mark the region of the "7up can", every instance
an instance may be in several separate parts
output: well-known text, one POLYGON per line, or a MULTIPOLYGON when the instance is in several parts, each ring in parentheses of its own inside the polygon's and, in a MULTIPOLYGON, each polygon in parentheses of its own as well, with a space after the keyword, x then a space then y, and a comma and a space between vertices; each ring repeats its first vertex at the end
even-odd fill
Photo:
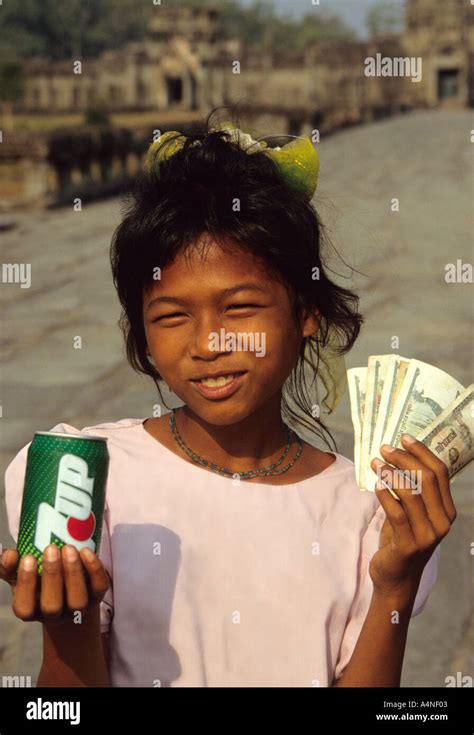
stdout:
POLYGON ((38 573, 42 574, 43 551, 49 544, 54 543, 60 548, 66 544, 71 544, 79 551, 86 546, 98 554, 100 544, 109 458, 105 438, 50 432, 36 432, 28 452, 17 548, 20 557, 31 554, 37 558, 38 573))

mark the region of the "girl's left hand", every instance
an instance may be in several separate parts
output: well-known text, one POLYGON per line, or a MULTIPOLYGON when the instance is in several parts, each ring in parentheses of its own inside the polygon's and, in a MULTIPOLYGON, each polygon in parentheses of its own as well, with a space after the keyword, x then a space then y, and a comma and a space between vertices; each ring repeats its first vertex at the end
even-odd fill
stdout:
POLYGON ((376 459, 371 461, 371 467, 396 493, 400 500, 396 500, 387 488, 383 488, 379 480, 376 486, 376 494, 387 516, 381 531, 379 549, 372 558, 369 570, 375 590, 388 595, 415 597, 423 570, 437 545, 448 533, 457 515, 451 493, 447 467, 421 442, 416 440, 408 441, 402 434, 402 444, 406 449, 386 450, 387 445, 382 445, 381 454, 394 468, 376 459), (408 470, 412 486, 416 477, 416 487, 410 487, 410 481, 400 473, 408 470))

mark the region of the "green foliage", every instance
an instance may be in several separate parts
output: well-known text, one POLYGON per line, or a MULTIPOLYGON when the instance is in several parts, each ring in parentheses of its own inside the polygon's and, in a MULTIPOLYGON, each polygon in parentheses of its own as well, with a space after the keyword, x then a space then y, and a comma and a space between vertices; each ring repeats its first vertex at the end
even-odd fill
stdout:
POLYGON ((271 3, 265 0, 255 0, 254 4, 250 7, 244 9, 236 2, 228 2, 222 4, 222 17, 225 37, 238 37, 243 38, 246 44, 250 46, 261 44, 265 37, 265 28, 269 27, 275 20, 275 15, 271 3))
POLYGON ((366 16, 366 26, 371 36, 375 36, 379 34, 388 33, 395 33, 400 31, 403 26, 403 8, 389 0, 379 0, 378 4, 371 7, 366 16))
POLYGON ((320 18, 312 14, 308 14, 301 21, 277 19, 273 21, 270 27, 272 32, 274 47, 280 49, 286 49, 303 50, 313 44, 323 40, 346 40, 354 37, 354 33, 351 29, 347 28, 339 18, 333 17, 324 17, 320 18))
POLYGON ((340 40, 353 38, 355 34, 341 19, 335 16, 317 14, 309 12, 303 18, 298 20, 293 18, 279 15, 275 12, 273 4, 270 0, 255 0, 251 7, 243 8, 236 2, 228 0, 222 3, 224 32, 226 37, 238 36, 243 38, 247 46, 260 48, 266 45, 272 45, 275 50, 286 49, 302 50, 312 44, 322 40, 340 40))
POLYGON ((148 3, 131 0, 37 0, 9 0, 0 7, 0 35, 2 39, 1 56, 18 53, 23 56, 40 55, 54 59, 79 58, 97 55, 106 49, 119 47, 128 41, 142 38, 146 28, 147 15, 149 11, 148 3))
POLYGON ((39 55, 55 59, 74 59, 97 56, 106 49, 117 48, 130 41, 142 39, 146 33, 147 23, 150 13, 158 13, 166 7, 180 7, 187 6, 201 8, 207 5, 218 6, 222 13, 222 37, 227 38, 238 36, 249 46, 259 47, 271 41, 277 50, 283 48, 304 49, 307 45, 322 39, 343 39, 353 37, 352 33, 339 18, 309 13, 301 21, 277 15, 270 0, 255 0, 252 6, 244 8, 235 0, 162 0, 161 6, 154 6, 151 0, 6 0, 0 7, 0 35, 2 39, 0 58, 11 57, 12 53, 24 57, 39 55))

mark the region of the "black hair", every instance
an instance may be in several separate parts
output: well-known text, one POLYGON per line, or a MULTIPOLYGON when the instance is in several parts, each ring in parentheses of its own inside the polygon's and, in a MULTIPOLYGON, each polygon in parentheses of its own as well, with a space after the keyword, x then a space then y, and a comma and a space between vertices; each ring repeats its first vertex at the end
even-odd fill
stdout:
MULTIPOLYGON (((310 388, 316 381, 319 359, 319 347, 327 345, 328 333, 331 326, 338 337, 338 354, 346 354, 354 344, 364 320, 357 310, 359 298, 355 293, 330 281, 323 265, 324 245, 329 242, 318 214, 310 202, 286 183, 274 161, 258 149, 250 154, 221 130, 212 130, 218 113, 215 108, 209 115, 202 129, 189 134, 182 148, 165 160, 138 175, 133 190, 126 195, 124 215, 112 238, 110 256, 114 283, 122 308, 119 324, 125 340, 127 358, 133 369, 152 377, 165 406, 159 383, 161 376, 149 358, 143 319, 143 293, 153 285, 157 267, 164 269, 179 254, 186 255, 204 233, 208 233, 224 250, 235 240, 242 249, 263 260, 271 270, 287 287, 296 321, 303 308, 320 311, 320 328, 316 335, 302 339, 297 362, 282 391, 282 416, 289 425, 302 424, 328 444, 325 434, 337 445, 319 416, 313 416, 312 405, 320 405, 317 382, 315 401, 310 398, 310 388), (308 389, 305 372, 304 350, 315 374, 308 389), (240 212, 231 205, 237 197, 240 201, 240 212), (290 402, 304 414, 297 414, 290 402)), ((232 110, 231 117, 234 125, 241 128, 232 110)))

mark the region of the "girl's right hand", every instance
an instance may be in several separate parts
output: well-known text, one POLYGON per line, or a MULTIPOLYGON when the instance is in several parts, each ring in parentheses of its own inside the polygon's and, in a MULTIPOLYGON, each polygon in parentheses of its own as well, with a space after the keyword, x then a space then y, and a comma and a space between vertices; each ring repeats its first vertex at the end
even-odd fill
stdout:
POLYGON ((31 554, 20 559, 17 549, 9 548, 4 550, 0 566, 0 578, 9 583, 12 589, 12 608, 15 616, 24 621, 37 621, 53 626, 75 623, 74 613, 80 611, 83 617, 88 616, 97 608, 110 585, 107 573, 102 563, 93 551, 88 558, 89 549, 82 549, 80 553, 71 545, 66 545, 61 549, 51 543, 44 551, 42 575, 38 575, 36 558, 31 554))

